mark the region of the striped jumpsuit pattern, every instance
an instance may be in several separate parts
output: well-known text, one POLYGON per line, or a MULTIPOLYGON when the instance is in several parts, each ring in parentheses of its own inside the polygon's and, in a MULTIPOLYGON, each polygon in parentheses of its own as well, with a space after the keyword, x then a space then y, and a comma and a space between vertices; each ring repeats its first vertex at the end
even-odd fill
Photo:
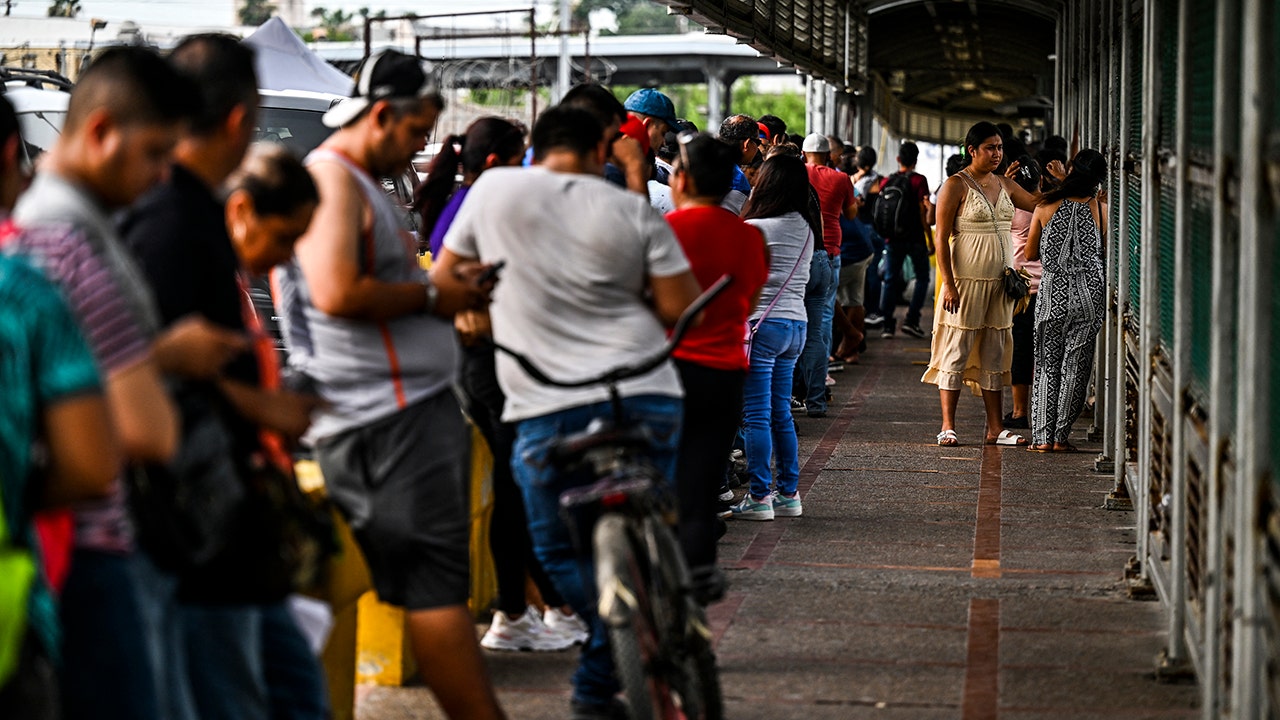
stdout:
POLYGON ((1043 271, 1035 312, 1034 327, 1035 371, 1031 400, 1032 440, 1034 444, 1066 443, 1072 426, 1081 413, 1087 396, 1096 340, 1104 320, 1105 272, 1101 257, 1101 237, 1088 205, 1065 198, 1044 228, 1040 252, 1043 271))

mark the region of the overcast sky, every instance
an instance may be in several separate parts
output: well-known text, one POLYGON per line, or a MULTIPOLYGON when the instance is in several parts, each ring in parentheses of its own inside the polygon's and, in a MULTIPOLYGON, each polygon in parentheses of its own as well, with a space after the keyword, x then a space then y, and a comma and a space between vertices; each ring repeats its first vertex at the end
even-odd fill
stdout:
MULTIPOLYGON (((144 26, 149 22, 166 25, 227 25, 235 22, 235 12, 242 0, 81 0, 81 19, 98 18, 110 21, 133 20, 144 26)), ((468 0, 367 0, 352 2, 348 0, 305 0, 308 11, 318 6, 330 9, 342 8, 352 12, 361 7, 368 7, 375 11, 386 9, 390 14, 406 14, 410 12, 426 14, 460 11, 527 8, 531 5, 550 6, 556 4, 547 0, 468 0)), ((12 14, 27 16, 44 16, 49 5, 48 0, 12 0, 12 14)))

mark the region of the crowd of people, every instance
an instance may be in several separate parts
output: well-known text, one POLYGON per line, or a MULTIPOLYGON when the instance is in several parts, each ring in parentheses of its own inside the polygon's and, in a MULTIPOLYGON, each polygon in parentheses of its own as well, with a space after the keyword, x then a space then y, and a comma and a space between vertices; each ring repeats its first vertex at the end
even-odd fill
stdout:
POLYGON ((666 364, 620 385, 625 409, 649 428, 654 462, 676 489, 679 536, 701 603, 725 594, 715 548, 726 518, 763 521, 802 516, 797 422, 827 416, 832 373, 861 358, 869 330, 929 337, 920 324, 936 251, 938 288, 926 382, 939 386, 943 420, 938 445, 958 445, 954 411, 964 384, 982 392, 988 444, 1027 444, 1005 427, 1031 426, 1033 450, 1072 450, 1067 433, 1082 409, 1102 310, 1099 187, 1107 168, 1097 152, 1008 156, 1016 137, 984 122, 970 130, 961 169, 931 193, 912 142, 898 148, 898 173, 878 175, 876 153, 821 134, 789 135, 781 118, 732 115, 710 134, 679 118, 670 98, 645 88, 620 101, 603 85, 577 85, 530 127, 492 116, 445 140, 414 200, 428 262, 378 179, 407 170, 445 108, 417 59, 391 50, 372 55, 357 72, 355 93, 323 116, 333 133, 303 160, 278 147, 253 145, 258 97, 252 50, 228 35, 194 35, 165 56, 141 47, 101 52, 73 89, 63 133, 28 178, 14 112, 0 97, 0 345, 6 396, 0 402, 0 706, 17 718, 246 719, 327 717, 324 674, 298 620, 297 594, 314 588, 335 536, 326 512, 298 494, 292 451, 308 447, 323 473, 328 496, 352 531, 381 600, 406 608, 406 632, 422 678, 450 718, 504 718, 480 650, 557 650, 583 643, 569 710, 573 719, 626 718, 605 630, 594 608, 591 559, 578 555, 559 513, 559 496, 584 478, 559 474, 547 456, 556 438, 581 430, 609 409, 606 389, 541 386, 495 345, 514 349, 555 378, 584 378, 650 355, 701 291, 726 274, 733 279, 666 364), (496 460, 490 541, 499 587, 493 622, 478 642, 467 602, 469 593, 468 418, 481 430, 496 460), (288 358, 283 368, 249 296, 250 278, 268 274, 288 358), (1030 270, 1034 302, 1019 314, 1004 282, 1007 267, 1030 270), (910 261, 915 285, 901 326, 895 317, 910 261), (730 459, 742 452, 747 488, 737 498, 730 459), (1001 390, 1013 381, 1014 411, 1003 417, 1001 390), (525 578, 536 587, 543 605, 531 605, 525 578))

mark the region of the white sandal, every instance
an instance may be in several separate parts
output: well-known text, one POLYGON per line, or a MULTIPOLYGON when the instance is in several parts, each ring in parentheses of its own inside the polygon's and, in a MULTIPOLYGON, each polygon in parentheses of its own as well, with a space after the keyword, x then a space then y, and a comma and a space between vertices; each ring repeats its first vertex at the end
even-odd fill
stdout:
POLYGON ((959 445, 957 433, 951 429, 940 431, 937 436, 937 443, 939 446, 950 447, 958 446, 959 445))
POLYGON ((1007 446, 1026 446, 1028 443, 1024 437, 1013 433, 1007 430, 1002 430, 1000 434, 994 438, 986 440, 986 444, 990 445, 1007 446))

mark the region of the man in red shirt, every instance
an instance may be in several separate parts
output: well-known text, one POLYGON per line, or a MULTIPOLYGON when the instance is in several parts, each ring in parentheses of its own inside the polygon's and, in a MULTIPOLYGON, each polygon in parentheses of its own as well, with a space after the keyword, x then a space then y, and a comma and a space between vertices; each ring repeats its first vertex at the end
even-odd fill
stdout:
POLYGON ((761 232, 721 206, 722 198, 729 192, 738 150, 703 133, 683 143, 672 174, 672 191, 678 208, 666 216, 701 287, 706 289, 727 273, 734 281, 707 307, 702 323, 688 333, 673 355, 685 389, 683 426, 676 468, 680 540, 694 578, 695 593, 703 602, 717 599, 724 594, 723 577, 716 566, 715 504, 736 432, 741 421, 747 363, 743 342, 743 326, 759 302, 761 289, 770 274, 766 246, 761 232))
POLYGON ((812 132, 805 139, 802 146, 810 184, 817 195, 821 212, 823 229, 822 249, 815 247, 805 299, 808 318, 806 344, 797 364, 797 385, 803 388, 806 410, 809 417, 825 417, 827 410, 826 390, 827 364, 830 355, 835 296, 840 266, 840 251, 842 236, 839 220, 841 215, 851 219, 857 215, 858 203, 848 176, 830 167, 830 144, 826 136, 812 132))

